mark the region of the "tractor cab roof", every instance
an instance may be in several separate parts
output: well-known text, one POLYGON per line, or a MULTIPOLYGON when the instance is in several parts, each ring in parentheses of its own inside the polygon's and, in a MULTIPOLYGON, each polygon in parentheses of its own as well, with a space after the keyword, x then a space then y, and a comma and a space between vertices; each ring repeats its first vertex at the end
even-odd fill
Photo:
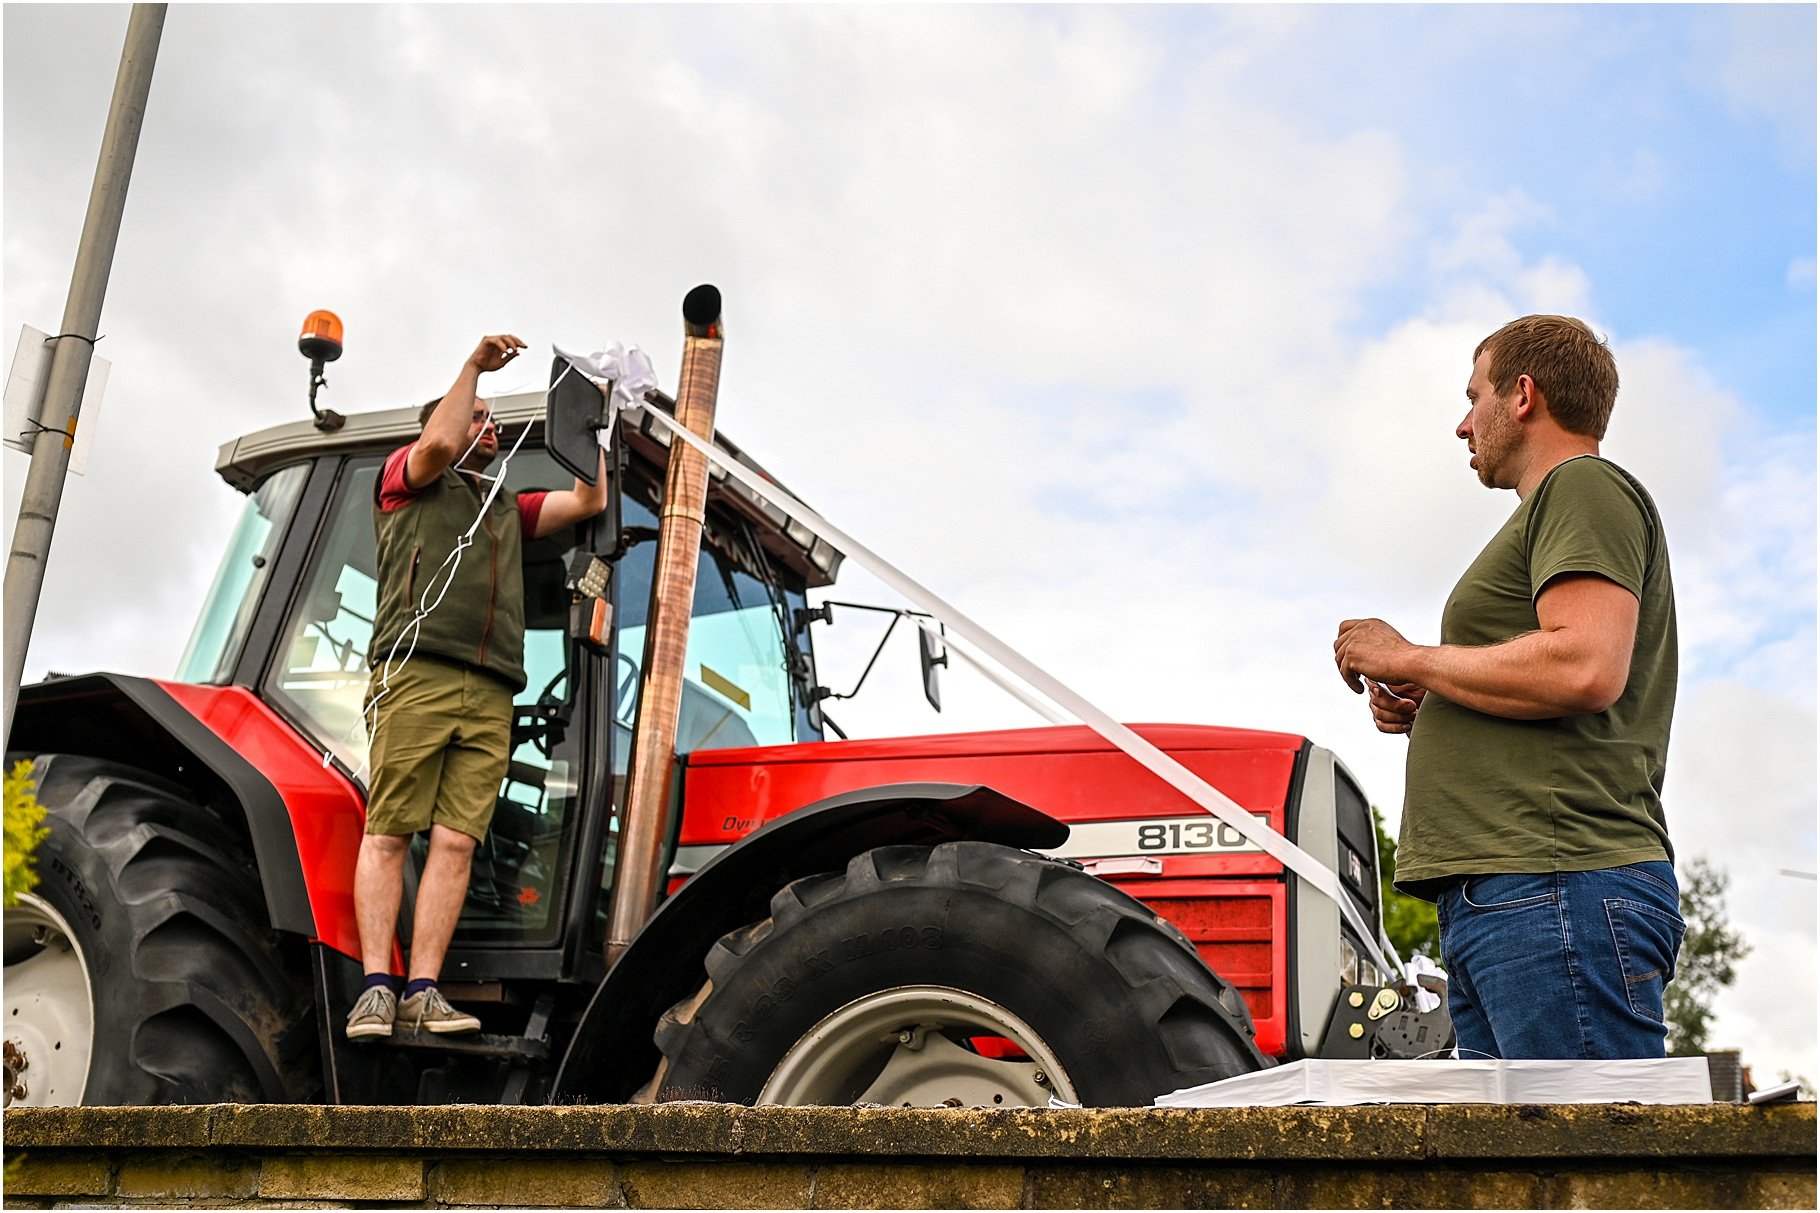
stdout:
MULTIPOLYGON (((316 457, 390 452, 420 434, 417 406, 348 415, 340 429, 324 432, 305 419, 249 433, 221 445, 216 464, 217 473, 235 489, 245 493, 276 468, 316 457)), ((719 507, 749 522, 764 548, 814 588, 834 583, 843 554, 732 478, 722 473, 710 477, 708 496, 710 509, 719 507)), ((527 424, 535 431, 527 441, 535 444, 542 434, 545 394, 538 392, 489 398, 493 415, 502 427, 527 424)), ((621 435, 634 455, 660 468, 666 465, 670 434, 647 420, 642 426, 622 421, 621 435)), ((784 486, 717 429, 714 446, 766 480, 784 486)), ((648 398, 664 411, 674 413, 673 401, 659 392, 648 398)))

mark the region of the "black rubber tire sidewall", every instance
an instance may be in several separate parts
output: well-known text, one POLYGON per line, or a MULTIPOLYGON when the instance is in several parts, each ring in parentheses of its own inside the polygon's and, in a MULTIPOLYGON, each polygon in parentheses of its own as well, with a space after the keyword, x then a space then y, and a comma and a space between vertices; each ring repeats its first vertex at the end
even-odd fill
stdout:
POLYGON ((40 795, 49 832, 37 849, 38 894, 61 915, 74 935, 88 971, 95 1030, 83 1104, 107 1106, 221 1102, 264 1103, 307 1099, 320 1092, 319 1049, 306 977, 294 968, 302 946, 281 949, 290 967, 279 967, 280 944, 256 895, 255 877, 224 828, 201 838, 204 813, 182 790, 142 771, 99 760, 57 754, 39 759, 40 795), (187 874, 156 896, 131 900, 123 890, 135 865, 155 862, 187 874), (100 817, 125 813, 134 823, 100 842, 89 835, 100 817), (187 944, 172 962, 171 932, 180 930, 187 944))
POLYGON ((726 937, 709 958, 712 989, 686 1022, 660 1026, 658 1040, 668 1059, 657 1097, 751 1103, 787 1051, 825 1016, 857 998, 890 988, 943 985, 988 999, 1023 1019, 1056 1054, 1083 1104, 1094 1106, 1148 1105, 1157 1094, 1268 1065, 1250 1040, 1248 1022, 1235 1027, 1217 1006, 1223 986, 1180 937, 1141 904, 1071 866, 986 843, 958 843, 936 848, 883 848, 858 858, 843 877, 819 877, 795 884, 773 899, 773 918, 726 937), (878 881, 863 869, 877 863, 914 868, 913 851, 925 855, 923 875, 878 881), (792 906, 793 892, 808 884, 819 901, 805 910, 792 906), (1120 954, 1139 954, 1121 968, 1108 953, 1112 936, 1120 954))

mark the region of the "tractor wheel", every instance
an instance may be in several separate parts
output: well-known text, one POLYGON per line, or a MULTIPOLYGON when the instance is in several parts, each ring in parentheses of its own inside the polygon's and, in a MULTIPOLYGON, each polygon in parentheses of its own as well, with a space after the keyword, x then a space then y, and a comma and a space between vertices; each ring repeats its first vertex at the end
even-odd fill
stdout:
POLYGON ((1207 968, 1183 935, 1138 902, 1074 866, 993 843, 882 847, 854 857, 845 871, 796 880, 771 899, 771 917, 723 936, 706 958, 707 983, 664 1015, 655 1036, 664 1058, 648 1092, 659 1101, 693 1099, 746 1103, 918 1106, 1043 1106, 1053 1099, 1088 1106, 1149 1105, 1156 1095, 1271 1065, 1253 1042, 1249 1017, 1237 992, 1207 968))
POLYGON ((237 831, 175 784, 129 766, 81 756, 49 755, 36 758, 34 775, 50 832, 36 851, 39 885, 5 913, 4 944, 8 1104, 123 1105, 230 1102, 265 1103, 307 1100, 320 1090, 320 1065, 304 943, 271 930, 257 874, 237 831))

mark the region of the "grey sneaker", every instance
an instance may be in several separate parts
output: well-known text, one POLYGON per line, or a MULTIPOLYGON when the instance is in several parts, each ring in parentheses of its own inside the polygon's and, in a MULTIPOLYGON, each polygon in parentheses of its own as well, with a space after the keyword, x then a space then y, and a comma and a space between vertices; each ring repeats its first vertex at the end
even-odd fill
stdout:
POLYGON ((387 986, 374 986, 363 991, 347 1018, 346 1035, 351 1039, 392 1035, 398 1002, 394 991, 387 986))
POLYGON ((416 994, 404 999, 398 1009, 398 1018, 407 1028, 441 1034, 477 1031, 482 1024, 475 1016, 455 1010, 436 986, 430 986, 416 994))

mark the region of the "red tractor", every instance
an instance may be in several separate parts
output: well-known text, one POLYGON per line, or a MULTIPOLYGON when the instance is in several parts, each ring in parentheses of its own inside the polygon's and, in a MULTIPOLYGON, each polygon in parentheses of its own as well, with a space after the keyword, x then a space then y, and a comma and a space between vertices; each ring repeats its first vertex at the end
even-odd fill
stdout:
MULTIPOLYGON (((482 1033, 348 1042, 340 1028, 362 980, 352 902, 353 860, 363 832, 366 658, 375 603, 374 482, 384 455, 417 435, 414 408, 268 428, 224 445, 216 469, 247 501, 174 681, 102 673, 52 679, 21 689, 7 759, 32 758, 50 833, 38 851, 39 887, 5 915, 7 1102, 16 1104, 545 1102, 669 1100, 937 1106, 1146 1105, 1158 1094, 1306 1056, 1414 1056, 1445 1044, 1445 1011, 1419 1016, 1379 972, 1333 900, 1082 726, 873 740, 828 740, 812 632, 831 613, 806 599, 834 582, 843 555, 731 477, 709 477, 693 585, 683 662, 649 669, 662 499, 675 445, 664 428, 619 417, 608 512, 524 549, 529 687, 516 706, 515 751, 443 973, 444 993, 483 1020, 482 1033), (662 677, 681 685, 656 811, 627 806, 642 685, 662 677), (614 921, 626 882, 641 868, 661 875, 649 901, 614 921)), ((1137 732, 1333 870, 1364 922, 1380 920, 1375 834, 1366 797, 1333 754, 1296 735, 1190 725, 1155 725, 1137 732)), ((567 483, 552 454, 542 394, 493 401, 502 429, 529 428, 505 475, 509 490, 567 483)), ((758 470, 721 435, 715 449, 758 470)))

